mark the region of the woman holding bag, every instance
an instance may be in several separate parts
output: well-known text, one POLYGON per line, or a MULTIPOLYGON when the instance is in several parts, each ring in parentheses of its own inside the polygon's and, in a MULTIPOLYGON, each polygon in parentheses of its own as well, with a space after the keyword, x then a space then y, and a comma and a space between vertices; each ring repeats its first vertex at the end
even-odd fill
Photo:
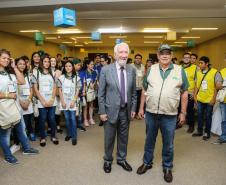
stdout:
POLYGON ((60 143, 56 137, 56 125, 55 116, 56 98, 55 100, 56 92, 56 87, 55 80, 53 76, 51 71, 50 60, 48 55, 45 55, 42 59, 38 69, 37 72, 36 77, 34 74, 32 81, 34 85, 34 91, 36 95, 38 98, 39 120, 40 138, 40 146, 44 147, 46 144, 45 123, 48 119, 51 129, 51 141, 56 145, 60 143))
POLYGON ((82 79, 82 83, 85 90, 86 98, 86 106, 84 106, 84 112, 83 110, 84 118, 84 124, 87 128, 90 125, 94 125, 95 123, 95 121, 93 119, 93 103, 96 97, 95 86, 97 82, 97 74, 95 70, 94 72, 94 65, 93 61, 89 60, 85 60, 84 63, 86 66, 86 70, 85 70, 81 73, 82 79), (89 114, 89 122, 88 119, 88 112, 89 114))
MULTIPOLYGON (((0 49, 0 85, 1 83, 0 90, 0 100, 14 99, 15 101, 15 105, 16 107, 17 91, 17 84, 20 85, 24 84, 25 82, 23 75, 17 68, 15 65, 14 61, 10 58, 10 52, 4 49, 0 49), (15 75, 9 73, 9 68, 8 67, 11 61, 11 66, 15 74, 15 75)), ((0 145, 2 148, 4 155, 6 163, 7 162, 11 164, 16 164, 19 162, 18 161, 12 154, 9 146, 11 129, 11 125, 8 126, 10 127, 3 128, 1 125, 0 130, 0 145)), ((30 147, 28 139, 26 135, 25 136, 24 128, 21 122, 20 122, 15 125, 14 126, 17 135, 22 145, 24 155, 25 154, 39 154, 38 150, 34 149, 30 147)), ((5 110, 0 110, 0 111, 4 111, 5 110)))
POLYGON ((59 94, 61 102, 61 110, 63 110, 65 118, 67 130, 67 135, 64 141, 69 141, 72 137, 72 145, 76 145, 77 143, 77 131, 76 118, 75 120, 77 106, 76 105, 76 100, 78 99, 79 91, 81 87, 80 77, 76 75, 73 65, 73 63, 69 61, 68 61, 64 64, 63 73, 60 77, 57 83, 57 85, 59 89, 59 94))

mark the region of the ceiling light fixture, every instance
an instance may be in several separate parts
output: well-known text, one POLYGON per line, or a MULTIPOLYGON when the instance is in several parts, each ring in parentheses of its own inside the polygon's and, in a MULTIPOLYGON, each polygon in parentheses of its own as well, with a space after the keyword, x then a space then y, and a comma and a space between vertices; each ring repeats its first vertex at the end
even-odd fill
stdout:
POLYGON ((80 33, 82 32, 78 29, 58 29, 57 32, 59 34, 69 34, 80 33))
POLYGON ((109 38, 114 39, 120 39, 127 38, 127 36, 122 36, 118 35, 120 36, 109 36, 109 38))
POLYGON ((218 28, 192 28, 192 30, 218 30, 218 28))
POLYGON ((38 30, 21 30, 18 32, 25 33, 30 33, 41 32, 38 30))
POLYGON ((173 43, 180 44, 186 44, 188 42, 175 42, 173 43))
POLYGON ((57 37, 45 37, 46 40, 53 40, 57 39, 57 37))
POLYGON ((163 38, 165 36, 145 36, 143 37, 147 39, 150 38, 154 38, 158 39, 159 38, 163 38))
POLYGON ((98 32, 103 33, 125 33, 126 31, 121 27, 117 28, 100 28, 99 27, 98 32))
POLYGON ((88 42, 88 44, 100 44, 104 42, 101 41, 92 41, 88 42))
POLYGON ((80 36, 76 37, 76 39, 81 39, 92 38, 89 36, 80 36))
POLYGON ((84 45, 73 45, 76 47, 82 47, 84 45))
POLYGON ((67 44, 71 44, 73 42, 63 42, 61 43, 67 44))
POLYGON ((144 43, 149 44, 159 44, 161 42, 157 41, 144 41, 144 43))
POLYGON ((184 36, 180 38, 184 39, 199 39, 201 37, 199 36, 184 36))
POLYGON ((165 33, 170 31, 169 28, 145 28, 144 27, 143 32, 154 33, 165 33))
POLYGON ((183 47, 183 45, 170 45, 173 47, 183 47))

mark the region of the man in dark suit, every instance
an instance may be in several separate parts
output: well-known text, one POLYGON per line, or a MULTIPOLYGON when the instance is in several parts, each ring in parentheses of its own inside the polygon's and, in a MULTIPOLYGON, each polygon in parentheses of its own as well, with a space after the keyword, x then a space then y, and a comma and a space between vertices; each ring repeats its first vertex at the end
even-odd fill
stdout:
POLYGON ((135 69, 131 66, 126 64, 128 58, 129 52, 129 46, 125 43, 120 43, 115 46, 114 50, 116 62, 107 66, 103 67, 100 76, 98 94, 98 98, 100 119, 104 122, 104 131, 105 139, 104 137, 105 147, 104 164, 103 168, 106 173, 111 173, 111 166, 113 159, 112 154, 113 152, 116 133, 117 133, 117 164, 123 167, 127 171, 132 171, 132 167, 128 164, 126 160, 129 126, 130 119, 134 118, 136 109, 136 76, 135 69))

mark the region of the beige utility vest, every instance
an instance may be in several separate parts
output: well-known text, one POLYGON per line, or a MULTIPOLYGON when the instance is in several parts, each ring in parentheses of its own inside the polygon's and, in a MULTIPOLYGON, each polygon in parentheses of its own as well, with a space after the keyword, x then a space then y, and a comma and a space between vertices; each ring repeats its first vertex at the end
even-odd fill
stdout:
POLYGON ((146 99, 146 111, 150 112, 151 113, 169 115, 177 115, 178 111, 178 107, 180 102, 180 91, 182 83, 182 70, 181 66, 180 66, 173 64, 173 68, 170 72, 170 73, 164 81, 162 77, 161 77, 159 64, 156 64, 151 66, 149 75, 147 76, 148 88, 146 94, 147 94, 146 99))

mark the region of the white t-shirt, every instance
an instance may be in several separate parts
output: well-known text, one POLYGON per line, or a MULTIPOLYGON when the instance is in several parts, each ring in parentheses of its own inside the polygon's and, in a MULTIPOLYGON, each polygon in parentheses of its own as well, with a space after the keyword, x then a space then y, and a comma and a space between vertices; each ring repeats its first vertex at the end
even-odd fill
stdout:
MULTIPOLYGON (((50 101, 52 97, 53 90, 55 83, 54 79, 53 78, 50 74, 44 74, 38 71, 37 74, 37 76, 33 75, 32 82, 34 84, 38 84, 38 89, 41 95, 44 99, 46 101, 50 101)), ((38 108, 44 108, 43 105, 42 105, 40 100, 38 100, 38 108)), ((53 106, 55 106, 57 105, 56 98, 55 98, 53 106)))
POLYGON ((19 102, 18 93, 18 91, 17 80, 15 75, 14 74, 0 74, 0 92, 3 93, 16 93, 17 95, 16 101, 18 104, 21 109, 19 102), (10 77, 8 76, 10 75, 10 77), (9 78, 11 77, 11 79, 9 78))
POLYGON ((77 108, 76 103, 74 107, 75 108, 70 108, 70 104, 77 92, 81 86, 80 78, 78 76, 76 77, 70 78, 70 79, 65 77, 65 75, 61 75, 59 78, 57 85, 58 87, 62 89, 62 92, 64 100, 66 104, 66 108, 64 109, 61 104, 61 101, 60 104, 60 110, 74 110, 74 112, 77 108))
MULTIPOLYGON (((23 85, 18 85, 18 91, 19 99, 22 100, 28 100, 30 96, 30 90, 32 86, 31 85, 30 81, 30 77, 25 77, 25 84, 23 85)), ((23 110, 22 108, 23 115, 30 114, 34 113, 33 112, 33 108, 32 103, 31 101, 30 103, 27 110, 23 110)))

